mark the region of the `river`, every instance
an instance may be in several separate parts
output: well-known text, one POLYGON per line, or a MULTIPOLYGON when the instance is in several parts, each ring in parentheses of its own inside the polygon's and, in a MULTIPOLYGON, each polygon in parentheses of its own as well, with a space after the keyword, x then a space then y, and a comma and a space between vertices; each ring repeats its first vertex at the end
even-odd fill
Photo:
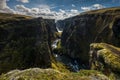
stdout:
MULTIPOLYGON (((57 61, 64 63, 66 66, 70 67, 72 71, 77 72, 80 70, 79 65, 77 61, 78 60, 75 60, 65 55, 61 55, 54 52, 53 53, 53 54, 57 61)), ((58 42, 62 40, 60 39, 56 39, 52 44, 52 48, 53 50, 57 48, 58 42)))

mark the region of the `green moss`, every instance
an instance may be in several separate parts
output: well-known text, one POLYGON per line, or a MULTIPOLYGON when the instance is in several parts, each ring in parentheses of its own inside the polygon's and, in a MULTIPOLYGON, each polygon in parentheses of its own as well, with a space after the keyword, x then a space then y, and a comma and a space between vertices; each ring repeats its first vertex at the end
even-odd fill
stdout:
POLYGON ((54 36, 56 36, 56 38, 60 38, 62 34, 62 32, 55 32, 54 36))
POLYGON ((92 45, 91 43, 91 48, 92 48, 98 51, 97 52, 96 54, 97 54, 98 57, 99 55, 98 64, 102 63, 105 69, 107 69, 107 68, 112 70, 113 71, 117 73, 118 72, 119 74, 120 70, 120 53, 119 55, 120 51, 120 48, 115 47, 111 45, 103 43, 93 43, 92 45), (102 62, 99 60, 103 59, 102 62))
POLYGON ((61 72, 67 72, 65 73, 71 72, 67 69, 67 65, 66 67, 63 63, 59 62, 55 62, 51 64, 53 69, 57 70, 61 72))
POLYGON ((61 40, 60 39, 57 45, 57 47, 58 49, 62 48, 61 44, 61 40))
POLYGON ((89 76, 93 74, 95 75, 99 74, 103 74, 102 73, 95 70, 79 70, 81 71, 77 73, 73 73, 80 76, 89 76))

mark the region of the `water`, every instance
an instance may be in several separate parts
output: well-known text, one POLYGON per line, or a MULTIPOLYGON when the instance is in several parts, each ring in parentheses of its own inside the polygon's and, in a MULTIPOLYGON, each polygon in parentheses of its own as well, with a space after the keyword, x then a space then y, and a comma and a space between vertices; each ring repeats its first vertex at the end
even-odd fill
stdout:
MULTIPOLYGON (((69 66, 71 70, 75 72, 78 72, 80 70, 79 65, 77 61, 77 60, 72 59, 67 56, 58 54, 53 52, 53 54, 57 61, 61 62, 68 66, 68 68, 69 66)), ((57 47, 57 45, 60 40, 61 39, 56 39, 52 44, 52 49, 56 49, 57 47)))
POLYGON ((60 40, 61 39, 57 39, 52 43, 52 47, 53 49, 57 48, 57 45, 60 40))
POLYGON ((72 62, 68 63, 68 65, 73 71, 78 72, 80 70, 79 67, 79 66, 76 60, 75 59, 73 63, 70 63, 72 62))

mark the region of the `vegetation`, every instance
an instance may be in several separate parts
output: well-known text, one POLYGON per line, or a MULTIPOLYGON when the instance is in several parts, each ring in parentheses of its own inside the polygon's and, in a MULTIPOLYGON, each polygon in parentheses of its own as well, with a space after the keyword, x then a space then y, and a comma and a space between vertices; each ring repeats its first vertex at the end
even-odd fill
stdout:
POLYGON ((94 69, 100 70, 104 72, 102 73, 104 73, 109 76, 113 76, 113 73, 116 77, 116 75, 120 74, 120 48, 115 47, 111 45, 104 43, 94 43, 90 45, 91 47, 91 51, 93 51, 93 53, 91 57, 93 59, 92 62, 92 66, 90 66, 94 69), (98 57, 95 57, 95 53, 97 56, 98 57))
POLYGON ((60 55, 65 53, 65 49, 64 48, 61 44, 61 40, 59 40, 57 44, 57 48, 53 49, 54 54, 55 53, 60 54, 60 55))
POLYGON ((51 66, 52 64, 52 69, 59 70, 57 71, 69 73, 70 71, 66 68, 68 67, 63 64, 63 63, 56 61, 58 62, 52 62, 51 66))
POLYGON ((91 80, 96 79, 103 80, 101 79, 105 80, 108 80, 108 78, 100 73, 100 72, 95 71, 91 71, 83 70, 77 73, 69 73, 61 72, 57 70, 51 69, 44 69, 34 68, 30 68, 32 69, 22 70, 24 71, 16 70, 12 71, 7 73, 8 74, 3 74, 0 76, 0 80, 7 80, 11 79, 20 80, 65 80, 63 79, 68 80, 91 80))
POLYGON ((62 32, 55 32, 55 36, 58 38, 60 38, 62 34, 62 32))

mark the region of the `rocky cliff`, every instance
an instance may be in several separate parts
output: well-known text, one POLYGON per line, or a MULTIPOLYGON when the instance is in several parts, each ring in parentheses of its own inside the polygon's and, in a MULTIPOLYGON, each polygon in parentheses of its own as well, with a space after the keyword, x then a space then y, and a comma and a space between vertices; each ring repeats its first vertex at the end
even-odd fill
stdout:
POLYGON ((47 20, 40 18, 34 18, 27 16, 18 15, 8 14, 2 14, 1 12, 0 17, 0 73, 6 72, 10 70, 17 69, 24 69, 33 67, 37 67, 46 68, 51 67, 51 56, 52 58, 51 51, 51 41, 55 39, 54 35, 55 29, 55 21, 53 20, 47 20))
POLYGON ((80 14, 80 15, 70 18, 69 18, 65 20, 65 27, 62 36, 62 45, 66 50, 66 55, 67 53, 70 57, 79 59, 83 64, 88 63, 89 63, 89 46, 91 43, 98 42, 102 42, 107 43, 120 47, 120 8, 107 8, 109 9, 104 9, 91 11, 83 13, 80 14))
POLYGON ((60 29, 59 30, 63 31, 65 26, 65 20, 59 20, 56 22, 56 26, 60 29))

